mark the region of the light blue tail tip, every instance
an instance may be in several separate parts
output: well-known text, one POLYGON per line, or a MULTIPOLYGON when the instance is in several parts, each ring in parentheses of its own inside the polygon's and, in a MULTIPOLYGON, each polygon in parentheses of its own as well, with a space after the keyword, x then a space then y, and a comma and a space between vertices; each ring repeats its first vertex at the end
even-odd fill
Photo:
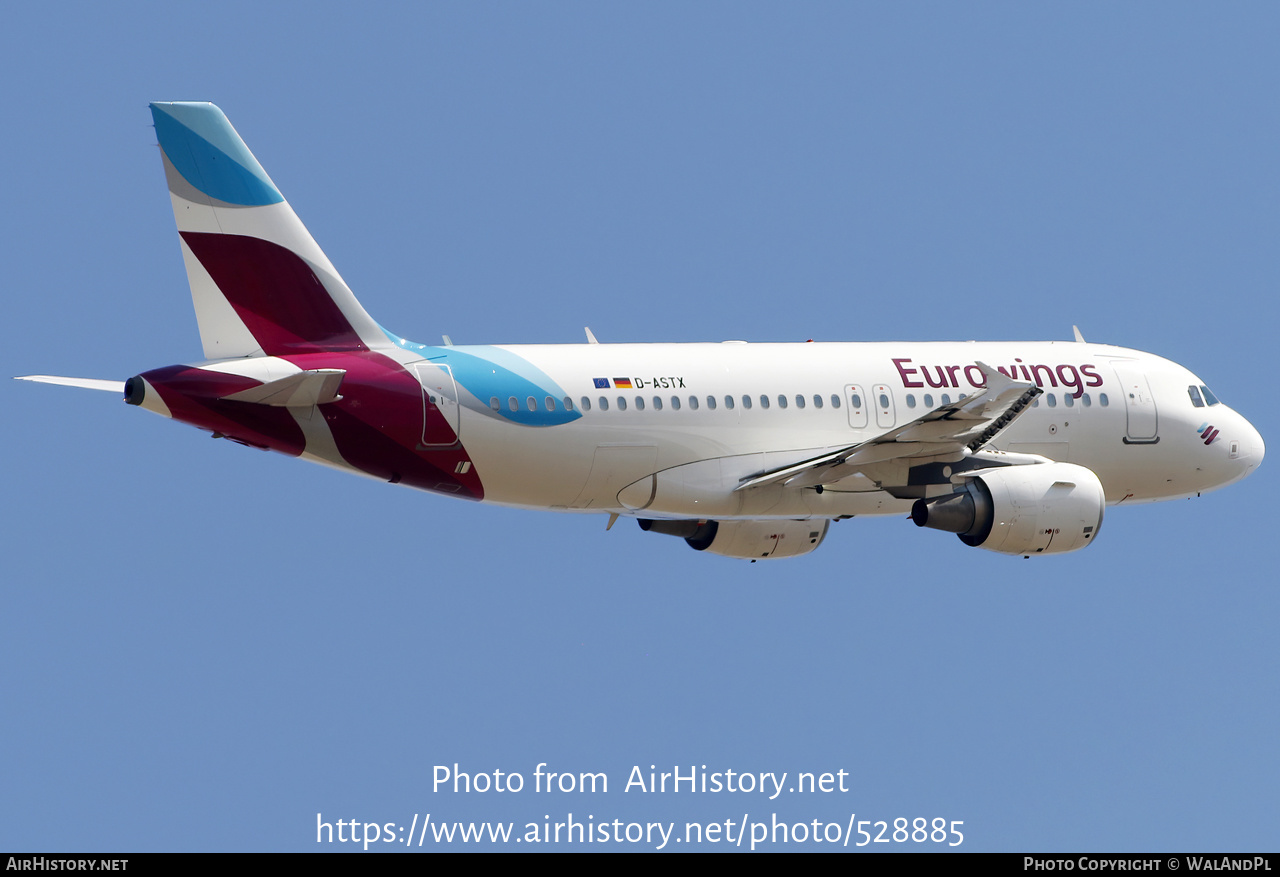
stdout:
POLYGON ((220 109, 209 102, 152 102, 151 109, 159 142, 170 162, 189 184, 210 197, 229 204, 244 206, 260 206, 282 202, 283 197, 220 109))

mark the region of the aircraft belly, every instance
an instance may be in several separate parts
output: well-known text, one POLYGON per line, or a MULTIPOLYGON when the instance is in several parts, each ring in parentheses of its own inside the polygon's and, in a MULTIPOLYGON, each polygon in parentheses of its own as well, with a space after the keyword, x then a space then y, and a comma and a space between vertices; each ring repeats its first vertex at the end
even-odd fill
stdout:
POLYGON ((811 454, 807 451, 782 455, 762 453, 703 460, 660 471, 636 480, 620 491, 617 498, 622 508, 632 512, 663 517, 700 519, 837 517, 847 515, 897 513, 910 507, 881 491, 865 477, 853 476, 822 492, 776 483, 739 491, 735 490, 745 479, 796 454, 811 454))
POLYGON ((617 495, 627 486, 658 471, 704 457, 715 457, 725 452, 722 445, 698 435, 652 436, 641 430, 603 430, 584 426, 581 422, 551 427, 529 427, 502 422, 464 407, 461 426, 465 445, 474 460, 486 487, 486 500, 502 504, 558 510, 626 510, 617 495))
POLYGON ((1010 442, 1005 449, 1011 453, 1032 454, 1046 457, 1057 462, 1069 462, 1069 442, 1062 441, 1060 442, 1010 442))
POLYGON ((581 492, 591 470, 594 444, 573 435, 571 430, 544 430, 515 426, 475 423, 478 419, 469 411, 464 411, 462 428, 466 436, 464 443, 486 487, 486 500, 500 504, 534 508, 569 508, 581 492), (525 432, 517 443, 501 433, 525 432))
POLYGON ((628 510, 695 518, 732 517, 742 513, 744 495, 732 492, 739 480, 734 476, 733 466, 718 458, 695 462, 654 473, 626 486, 617 496, 618 502, 628 510))

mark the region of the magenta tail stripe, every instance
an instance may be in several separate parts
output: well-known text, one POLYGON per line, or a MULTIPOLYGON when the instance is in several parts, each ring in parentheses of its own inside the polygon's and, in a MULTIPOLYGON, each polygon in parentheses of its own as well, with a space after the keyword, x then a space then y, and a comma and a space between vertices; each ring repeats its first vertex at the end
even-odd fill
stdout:
POLYGON ((267 355, 276 355, 345 350, 366 350, 365 345, 309 265, 296 254, 272 242, 245 236, 192 232, 180 232, 183 238, 267 355))

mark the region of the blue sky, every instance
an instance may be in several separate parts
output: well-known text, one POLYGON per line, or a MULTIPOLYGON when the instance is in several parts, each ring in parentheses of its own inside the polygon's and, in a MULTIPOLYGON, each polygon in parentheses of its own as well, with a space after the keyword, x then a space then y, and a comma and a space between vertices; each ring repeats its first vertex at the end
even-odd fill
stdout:
MULTIPOLYGON (((316 850, 315 821, 473 821, 654 821, 963 819, 966 850, 1275 850, 1280 710, 1271 464, 1236 486, 1195 500, 1109 511, 1097 545, 1071 556, 1025 561, 981 552, 897 518, 841 521, 810 557, 758 565, 705 556, 628 523, 477 506, 356 478, 230 444, 87 391, 4 381, 0 674, 0 848, 36 850, 316 850), (744 772, 849 771, 849 792, 822 795, 646 794, 622 791, 632 766, 744 772), (468 770, 606 772, 608 794, 433 793, 435 765, 468 770)), ((14 7, 0 36, 5 173, 0 179, 11 340, 0 352, 3 374, 56 373, 118 379, 201 355, 147 101, 207 98, 222 107, 369 311, 390 330, 425 343, 578 342, 585 324, 603 341, 1069 339, 1073 322, 1091 339, 1155 352, 1188 366, 1273 442, 1280 125, 1275 112, 1279 10, 1268 4, 442 4, 220 4, 217 15, 171 3, 14 7)))

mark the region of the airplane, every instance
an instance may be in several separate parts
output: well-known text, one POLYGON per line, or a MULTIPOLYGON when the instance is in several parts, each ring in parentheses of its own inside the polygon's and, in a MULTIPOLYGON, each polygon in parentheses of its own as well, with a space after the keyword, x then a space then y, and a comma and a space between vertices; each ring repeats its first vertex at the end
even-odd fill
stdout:
POLYGON ((1266 450, 1259 432, 1186 368, 1149 353, 1085 341, 1077 327, 1072 342, 602 344, 586 328, 586 343, 550 345, 432 345, 411 342, 382 328, 363 308, 221 110, 210 102, 151 103, 205 359, 143 372, 123 382, 38 375, 19 378, 122 393, 125 402, 253 448, 264 448, 396 484, 470 500, 537 509, 635 518, 643 530, 683 538, 693 549, 751 561, 806 555, 823 543, 832 521, 867 515, 909 515, 917 526, 954 533, 967 546, 1023 557, 1077 551, 1097 539, 1106 506, 1190 497, 1234 483, 1258 468, 1266 450))

